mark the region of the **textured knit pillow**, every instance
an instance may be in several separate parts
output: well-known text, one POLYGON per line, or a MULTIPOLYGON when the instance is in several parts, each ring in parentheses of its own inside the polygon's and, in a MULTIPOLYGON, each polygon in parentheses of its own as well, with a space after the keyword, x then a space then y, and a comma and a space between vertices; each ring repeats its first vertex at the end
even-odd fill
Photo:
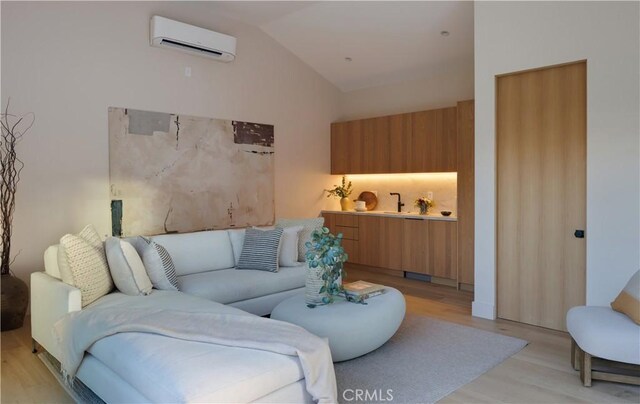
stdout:
POLYGON ((298 262, 304 262, 306 250, 305 243, 311 240, 311 234, 314 230, 322 227, 324 223, 324 217, 317 217, 319 218, 297 219, 278 219, 275 227, 283 228, 297 226, 303 226, 303 230, 299 233, 298 250, 298 262))
POLYGON ((173 261, 167 250, 161 245, 150 239, 143 237, 139 237, 139 250, 144 266, 154 288, 161 290, 179 290, 177 275, 173 261))
POLYGON ((640 324, 640 270, 633 275, 624 288, 617 297, 610 305, 613 309, 626 315, 634 321, 635 323, 640 324))
POLYGON ((273 272, 277 272, 278 268, 278 256, 283 230, 279 228, 271 230, 260 230, 252 228, 248 228, 245 232, 244 243, 238 264, 235 269, 246 269, 261 270, 273 272))
POLYGON ((98 233, 93 226, 88 225, 77 235, 67 234, 61 238, 58 253, 58 262, 61 278, 64 282, 80 289, 82 305, 84 307, 113 290, 113 284, 107 263, 103 244, 98 233))
POLYGON ((131 243, 115 237, 111 237, 106 240, 105 245, 106 253, 112 278, 118 290, 125 294, 134 296, 143 295, 151 294, 152 284, 147 274, 143 263, 139 255, 131 243))

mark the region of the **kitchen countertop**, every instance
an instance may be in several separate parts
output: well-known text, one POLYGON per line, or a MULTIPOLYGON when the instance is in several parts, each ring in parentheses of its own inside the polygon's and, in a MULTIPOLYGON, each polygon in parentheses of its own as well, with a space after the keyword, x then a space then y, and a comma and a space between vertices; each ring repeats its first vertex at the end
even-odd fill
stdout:
POLYGON ((439 213, 430 213, 426 215, 421 215, 416 212, 404 212, 400 213, 388 211, 382 211, 376 210, 363 212, 351 211, 323 210, 322 213, 341 214, 361 215, 380 216, 384 217, 405 218, 427 220, 431 220, 450 221, 457 222, 457 217, 452 215, 447 217, 443 216, 439 213))

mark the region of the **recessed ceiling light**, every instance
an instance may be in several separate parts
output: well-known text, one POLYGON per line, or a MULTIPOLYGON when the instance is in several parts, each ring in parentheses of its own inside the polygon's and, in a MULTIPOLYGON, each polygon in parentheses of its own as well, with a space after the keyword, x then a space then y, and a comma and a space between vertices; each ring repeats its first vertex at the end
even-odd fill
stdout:
POLYGON ((440 32, 440 35, 444 37, 446 37, 450 35, 449 31, 444 30, 440 32))
POLYGON ((345 61, 350 62, 352 61, 352 58, 350 57, 345 57, 345 61))

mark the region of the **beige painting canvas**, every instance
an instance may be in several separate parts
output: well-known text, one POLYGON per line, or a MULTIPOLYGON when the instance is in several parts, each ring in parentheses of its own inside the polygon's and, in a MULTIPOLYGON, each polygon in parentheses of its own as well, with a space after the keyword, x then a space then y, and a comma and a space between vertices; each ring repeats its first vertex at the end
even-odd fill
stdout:
POLYGON ((109 140, 110 186, 113 234, 122 236, 147 235, 272 224, 274 220, 274 129, 272 125, 110 107, 109 112, 109 140))

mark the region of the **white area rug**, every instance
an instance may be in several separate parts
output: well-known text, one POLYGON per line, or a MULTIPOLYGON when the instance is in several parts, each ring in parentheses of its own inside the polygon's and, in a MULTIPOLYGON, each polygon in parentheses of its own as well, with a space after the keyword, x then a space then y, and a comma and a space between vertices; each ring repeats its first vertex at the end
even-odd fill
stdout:
POLYGON ((340 401, 344 403, 354 402, 419 403, 434 403, 486 372, 525 347, 529 342, 515 338, 425 317, 409 315, 391 340, 377 350, 359 358, 335 364, 340 401))
MULTIPOLYGON (((340 403, 366 403, 383 402, 389 404, 412 403, 434 403, 476 378, 527 346, 527 341, 425 317, 411 315, 406 317, 398 332, 387 343, 377 350, 359 358, 335 364, 340 403)), ((71 388, 63 383, 57 361, 42 351, 38 356, 45 364, 74 401, 81 403, 103 403, 96 395, 79 381, 71 388)))

